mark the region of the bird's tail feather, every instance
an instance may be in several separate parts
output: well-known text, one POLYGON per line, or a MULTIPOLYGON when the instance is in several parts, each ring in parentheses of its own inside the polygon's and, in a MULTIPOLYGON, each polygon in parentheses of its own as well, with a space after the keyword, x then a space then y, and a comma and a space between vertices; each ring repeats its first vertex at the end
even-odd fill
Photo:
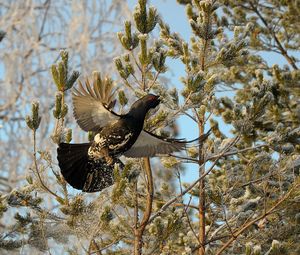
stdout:
MULTIPOLYGON (((73 187, 77 189, 82 190, 86 192, 94 192, 99 191, 107 187, 111 186, 114 182, 114 164, 110 165, 107 164, 104 159, 94 160, 88 157, 88 150, 91 144, 90 143, 78 144, 73 144, 61 143, 57 151, 58 154, 57 157, 62 174, 67 182, 73 187)), ((113 163, 118 163, 121 167, 123 166, 122 162, 116 159, 113 163)))
POLYGON ((57 152, 57 157, 62 174, 66 181, 73 187, 77 189, 83 189, 85 181, 87 175, 88 155, 88 150, 90 146, 90 143, 80 144, 74 144, 60 143, 57 152))

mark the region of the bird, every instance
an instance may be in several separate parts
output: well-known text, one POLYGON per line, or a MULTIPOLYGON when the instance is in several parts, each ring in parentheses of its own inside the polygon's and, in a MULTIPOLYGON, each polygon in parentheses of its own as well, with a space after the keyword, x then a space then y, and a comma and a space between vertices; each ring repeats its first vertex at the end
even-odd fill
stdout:
POLYGON ((87 79, 84 87, 81 81, 78 81, 78 88, 73 88, 72 92, 73 114, 80 128, 85 131, 92 131, 95 135, 93 141, 88 143, 76 144, 60 143, 57 152, 57 158, 61 172, 67 182, 74 188, 87 192, 96 192, 110 186, 114 183, 114 170, 123 168, 125 164, 118 158, 122 155, 131 158, 152 157, 161 154, 168 154, 184 150, 186 143, 184 139, 165 138, 148 131, 143 128, 146 115, 150 109, 154 109, 160 104, 161 100, 159 96, 152 94, 148 94, 134 102, 126 114, 118 114, 112 110, 116 102, 114 98, 117 90, 113 88, 113 83, 109 82, 104 82, 98 74, 91 87, 89 80, 87 79))

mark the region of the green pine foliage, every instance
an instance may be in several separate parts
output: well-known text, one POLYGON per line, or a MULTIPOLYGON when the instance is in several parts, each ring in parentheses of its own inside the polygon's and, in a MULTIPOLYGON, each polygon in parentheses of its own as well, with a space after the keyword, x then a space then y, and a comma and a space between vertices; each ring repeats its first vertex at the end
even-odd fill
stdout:
MULTIPOLYGON (((294 51, 299 49, 299 17, 300 7, 297 1, 212 1, 206 0, 176 1, 185 8, 192 34, 188 43, 159 16, 155 7, 149 6, 146 0, 139 0, 132 14, 133 20, 124 22, 124 30, 117 34, 125 53, 114 60, 120 88, 116 94, 121 110, 126 109, 134 96, 139 98, 147 93, 159 94, 162 98, 162 105, 159 111, 148 117, 144 127, 149 130, 154 130, 157 134, 171 137, 177 134, 176 121, 180 115, 186 115, 201 135, 211 128, 211 135, 202 143, 192 142, 185 153, 156 158, 150 161, 146 159, 126 159, 124 170, 115 169, 115 185, 95 195, 76 193, 70 189, 59 172, 55 159, 45 148, 38 148, 36 135, 42 120, 38 110, 44 103, 32 102, 32 114, 26 117, 26 123, 33 133, 33 165, 24 185, 0 197, 0 215, 3 219, 9 210, 14 212, 10 230, 0 235, 0 251, 19 251, 25 247, 43 252, 63 251, 69 254, 171 254, 194 254, 205 255, 233 254, 260 255, 299 254, 300 214, 300 177, 300 151, 299 62, 294 51), (163 74, 168 71, 167 59, 181 62, 185 72, 184 77, 177 77, 182 83, 182 89, 167 86, 163 74), (193 164, 200 177, 183 184, 181 175, 190 171, 186 163, 193 164), (277 53, 282 62, 270 65, 265 58, 265 52, 277 53), (55 189, 47 183, 49 174, 55 177, 55 189), (55 206, 49 206, 44 197, 49 196, 55 206), (160 32, 159 38, 153 38, 155 29, 160 32), (230 128, 230 134, 222 129, 225 125, 230 128)), ((79 76, 78 71, 69 75, 68 51, 61 51, 61 61, 51 67, 51 72, 57 92, 53 99, 53 116, 55 121, 52 138, 54 148, 58 142, 71 142, 72 131, 64 120, 69 113, 65 98, 79 76)), ((104 82, 98 73, 93 73, 99 83, 104 82)), ((106 78, 105 83, 114 84, 111 78, 106 78)), ((93 139, 93 133, 89 132, 89 140, 93 139)))

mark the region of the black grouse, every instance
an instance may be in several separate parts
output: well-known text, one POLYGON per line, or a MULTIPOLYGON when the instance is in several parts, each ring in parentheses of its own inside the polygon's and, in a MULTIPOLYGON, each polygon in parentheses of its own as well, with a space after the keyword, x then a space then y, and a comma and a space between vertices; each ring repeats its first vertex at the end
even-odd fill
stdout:
POLYGON ((111 110, 115 103, 113 99, 115 93, 112 83, 99 82, 99 78, 94 82, 92 87, 87 79, 85 89, 79 80, 79 89, 73 89, 72 97, 73 101, 73 112, 79 126, 85 131, 91 131, 96 132, 92 143, 74 144, 60 143, 57 152, 59 165, 61 172, 65 179, 72 187, 88 192, 94 192, 99 191, 113 184, 114 182, 114 170, 117 164, 121 170, 124 164, 117 157, 122 155, 135 158, 140 157, 150 157, 159 154, 167 154, 184 149, 186 143, 180 139, 166 139, 153 134, 143 129, 144 121, 146 115, 149 110, 156 107, 160 102, 159 96, 149 94, 136 101, 131 107, 128 113, 123 115, 119 115, 111 110))

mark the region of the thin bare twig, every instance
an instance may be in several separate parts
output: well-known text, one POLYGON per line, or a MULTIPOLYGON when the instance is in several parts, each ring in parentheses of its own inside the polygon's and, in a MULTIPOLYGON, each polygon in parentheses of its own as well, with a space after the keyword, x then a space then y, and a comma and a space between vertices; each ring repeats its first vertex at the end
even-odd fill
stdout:
MULTIPOLYGON (((193 227, 188 214, 187 211, 188 206, 187 208, 186 206, 186 209, 184 211, 185 214, 188 222, 188 224, 191 230, 197 241, 199 245, 201 245, 199 241, 198 237, 193 227)), ((190 196, 189 204, 191 202, 192 196, 190 196)))
POLYGON ((35 169, 36 174, 41 185, 43 189, 55 197, 60 200, 62 200, 62 198, 55 193, 46 186, 41 177, 37 161, 36 152, 36 132, 34 129, 33 134, 33 148, 33 154, 35 169))
POLYGON ((148 89, 149 92, 150 90, 155 83, 160 73, 161 72, 157 72, 151 84, 149 85, 147 89, 148 89))

